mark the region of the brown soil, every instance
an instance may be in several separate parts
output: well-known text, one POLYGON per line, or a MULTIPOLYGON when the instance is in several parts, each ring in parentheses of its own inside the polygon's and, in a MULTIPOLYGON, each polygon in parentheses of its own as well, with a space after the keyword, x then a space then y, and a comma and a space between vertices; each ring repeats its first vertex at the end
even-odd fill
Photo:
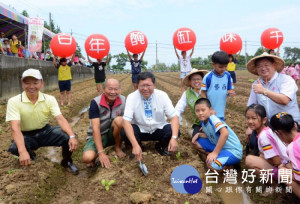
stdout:
MULTIPOLYGON (((6 103, 0 106, 0 185, 0 203, 124 203, 130 203, 130 195, 135 192, 146 192, 151 194, 151 203, 183 203, 187 201, 191 203, 217 203, 222 202, 218 196, 205 193, 206 185, 203 181, 203 188, 200 193, 193 195, 188 195, 177 193, 170 184, 170 177, 173 170, 179 165, 186 164, 194 166, 200 174, 201 180, 205 181, 204 173, 208 170, 192 148, 188 132, 189 127, 181 126, 182 137, 179 141, 179 150, 181 154, 181 160, 177 159, 175 155, 168 157, 160 156, 155 150, 153 142, 146 143, 143 155, 143 161, 147 166, 149 173, 148 177, 143 176, 135 160, 129 158, 130 150, 125 150, 127 156, 122 159, 117 159, 113 148, 110 147, 106 149, 113 166, 109 169, 102 168, 94 169, 87 168, 81 161, 82 152, 89 123, 88 112, 78 114, 89 105, 91 99, 96 96, 96 88, 93 80, 72 84, 72 107, 62 108, 63 115, 71 122, 80 119, 72 128, 77 133, 80 146, 73 156, 74 162, 80 170, 79 175, 75 176, 71 174, 59 165, 60 157, 60 148, 43 148, 37 151, 37 158, 30 167, 21 167, 16 158, 6 152, 11 140, 9 124, 5 122, 6 103), (115 179, 116 183, 107 192, 101 184, 101 179, 110 180, 115 179), (51 156, 50 151, 56 152, 51 156)), ((253 76, 241 72, 237 79, 242 83, 236 85, 237 96, 233 99, 228 100, 228 106, 226 112, 227 122, 242 140, 246 140, 244 134, 246 127, 243 114, 250 91, 251 83, 247 80, 253 76)), ((157 73, 157 88, 166 91, 175 105, 181 95, 179 73, 157 73)), ((107 77, 119 79, 122 85, 122 95, 128 95, 132 90, 131 75, 111 75, 107 77)), ((293 196, 275 194, 270 201, 253 195, 254 202, 268 203, 272 200, 275 204, 293 199, 293 196)), ((187 107, 184 116, 191 124, 192 120, 191 111, 187 107)), ((59 91, 48 92, 59 100, 59 91)), ((51 124, 56 125, 55 121, 51 119, 51 124)))

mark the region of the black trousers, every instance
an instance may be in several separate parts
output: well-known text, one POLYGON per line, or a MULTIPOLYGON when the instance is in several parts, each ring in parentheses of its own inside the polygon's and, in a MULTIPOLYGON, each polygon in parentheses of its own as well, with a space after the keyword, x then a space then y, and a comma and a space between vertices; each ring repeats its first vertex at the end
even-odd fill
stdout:
MULTIPOLYGON (((135 137, 139 144, 141 144, 142 141, 158 141, 162 147, 167 147, 172 136, 172 131, 171 126, 170 124, 166 124, 163 128, 164 129, 158 129, 156 130, 152 133, 142 133, 137 125, 133 124, 132 125, 135 137)), ((124 129, 122 129, 120 134, 121 134, 123 140, 126 144, 130 144, 130 142, 127 137, 125 132, 124 129)), ((180 132, 179 131, 178 136, 180 136, 180 132)))
MULTIPOLYGON (((61 146, 62 148, 62 152, 63 160, 66 161, 72 161, 71 157, 72 153, 72 152, 69 151, 69 146, 68 142, 69 140, 69 136, 64 132, 62 130, 59 126, 52 127, 49 125, 47 125, 41 129, 37 130, 29 131, 23 131, 22 133, 24 137, 25 146, 28 152, 30 152, 36 150, 41 147, 52 146, 61 146)), ((12 143, 8 151, 15 155, 19 156, 18 150, 17 146, 13 140, 12 143)))

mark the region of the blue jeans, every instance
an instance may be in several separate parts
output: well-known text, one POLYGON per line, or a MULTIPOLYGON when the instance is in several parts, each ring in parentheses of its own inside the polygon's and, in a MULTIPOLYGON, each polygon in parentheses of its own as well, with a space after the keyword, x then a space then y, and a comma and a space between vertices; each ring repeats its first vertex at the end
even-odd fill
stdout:
MULTIPOLYGON (((69 140, 69 136, 64 132, 62 130, 59 126, 52 127, 49 125, 47 125, 41 129, 37 130, 29 131, 23 131, 22 133, 24 137, 25 146, 28 152, 30 152, 36 150, 41 147, 52 146, 61 146, 62 148, 62 152, 63 160, 68 161, 72 161, 71 157, 72 153, 72 152, 69 151, 69 146, 68 142, 69 140)), ((13 140, 12 143, 8 151, 15 155, 19 156, 18 150, 17 146, 13 140)))

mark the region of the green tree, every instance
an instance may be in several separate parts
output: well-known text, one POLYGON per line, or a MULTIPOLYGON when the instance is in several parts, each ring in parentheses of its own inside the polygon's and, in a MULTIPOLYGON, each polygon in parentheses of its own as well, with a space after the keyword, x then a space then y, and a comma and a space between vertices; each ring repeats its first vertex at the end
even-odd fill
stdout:
POLYGON ((284 50, 284 57, 286 60, 290 60, 291 62, 289 63, 294 63, 300 60, 300 49, 295 47, 294 48, 290 47, 285 47, 284 50))
POLYGON ((106 66, 107 69, 110 69, 111 68, 110 63, 113 56, 109 53, 108 56, 109 60, 106 66))
POLYGON ((112 65, 112 68, 116 70, 124 70, 125 65, 126 67, 126 62, 128 62, 128 55, 124 53, 119 53, 121 54, 115 55, 112 57, 116 58, 117 65, 116 63, 116 65, 112 65))
POLYGON ((263 52, 264 52, 262 48, 260 48, 262 47, 258 48, 253 57, 263 54, 263 52))
POLYGON ((246 61, 246 59, 244 55, 240 55, 240 56, 237 63, 237 68, 241 67, 245 67, 246 61))
POLYGON ((173 63, 172 65, 171 63, 170 70, 173 71, 179 71, 180 69, 180 68, 179 64, 177 64, 173 63))
POLYGON ((79 43, 76 43, 77 45, 75 55, 79 56, 77 57, 82 57, 81 49, 79 45, 78 44, 79 43))
POLYGON ((61 30, 59 26, 54 23, 53 19, 52 18, 50 24, 46 21, 44 21, 44 27, 50 30, 50 26, 51 24, 52 32, 55 33, 61 33, 61 30))
MULTIPOLYGON (((56 33, 61 33, 60 27, 54 23, 53 19, 52 18, 50 24, 46 21, 44 21, 44 27, 50 30, 50 25, 51 23, 52 31, 52 32, 58 34, 56 33)), ((50 48, 50 40, 46 40, 45 43, 45 47, 46 49, 50 48)), ((77 43, 77 47, 81 48, 78 46, 78 45, 77 43)), ((81 49, 80 52, 81 54, 81 49)), ((43 47, 44 49, 44 46, 43 47)), ((44 53, 44 50, 43 51, 44 53)))
POLYGON ((21 14, 24 16, 29 17, 29 15, 27 11, 25 10, 23 10, 21 14))
POLYGON ((146 71, 147 69, 148 61, 144 60, 143 60, 141 64, 141 67, 142 71, 146 71))
POLYGON ((191 58, 191 60, 190 61, 192 66, 198 66, 202 64, 203 62, 201 57, 196 57, 198 58, 191 58))
POLYGON ((167 70, 168 67, 167 67, 165 63, 158 63, 156 70, 163 71, 167 70))

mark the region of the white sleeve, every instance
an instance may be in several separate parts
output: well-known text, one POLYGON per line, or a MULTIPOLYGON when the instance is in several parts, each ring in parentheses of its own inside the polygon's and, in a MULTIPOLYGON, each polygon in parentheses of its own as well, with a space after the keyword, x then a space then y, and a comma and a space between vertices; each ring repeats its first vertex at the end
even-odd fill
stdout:
POLYGON ((171 100, 170 99, 166 93, 164 93, 162 100, 164 104, 163 106, 164 108, 164 112, 167 116, 170 119, 174 117, 175 115, 176 117, 176 112, 171 100))
POLYGON ((248 100, 247 106, 249 106, 253 104, 257 104, 258 102, 257 103, 257 98, 255 93, 253 89, 254 88, 251 88, 251 92, 248 100))
POLYGON ((277 156, 281 156, 277 154, 274 150, 275 146, 274 148, 270 140, 267 135, 266 131, 262 131, 259 136, 258 139, 258 145, 260 146, 260 150, 261 149, 265 159, 269 159, 274 157, 277 156))
POLYGON ((296 84, 294 79, 289 76, 286 76, 283 82, 280 87, 280 93, 284 94, 285 95, 291 99, 289 100, 295 100, 295 95, 296 95, 295 93, 297 92, 298 88, 296 84))
POLYGON ((178 117, 184 112, 185 108, 187 105, 186 90, 182 95, 180 99, 177 103, 175 107, 176 113, 178 116, 178 117))
POLYGON ((132 97, 133 95, 132 94, 128 95, 128 96, 126 100, 124 113, 123 118, 124 119, 130 122, 132 121, 134 112, 134 97, 132 97))

